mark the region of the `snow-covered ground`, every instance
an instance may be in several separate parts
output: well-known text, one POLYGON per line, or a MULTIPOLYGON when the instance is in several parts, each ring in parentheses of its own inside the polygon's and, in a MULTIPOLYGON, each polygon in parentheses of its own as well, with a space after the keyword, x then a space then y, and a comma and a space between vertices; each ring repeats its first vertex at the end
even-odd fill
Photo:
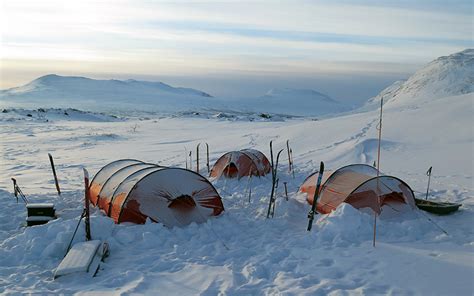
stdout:
MULTIPOLYGON (((141 117, 117 118, 102 114, 45 110, 48 118, 27 115, 25 110, 0 113, 1 146, 0 187, 0 293, 79 294, 93 293, 168 295, 276 295, 472 295, 474 272, 474 168, 473 93, 451 93, 433 100, 404 100, 404 104, 387 102, 384 113, 381 167, 383 172, 403 179, 421 196, 426 189, 426 170, 433 165, 431 198, 463 203, 460 211, 448 216, 437 216, 417 211, 393 218, 377 221, 377 246, 372 248, 373 217, 344 204, 330 215, 319 216, 312 233, 306 231, 309 206, 297 191, 304 178, 316 169, 322 159, 329 169, 352 163, 372 163, 376 157, 378 110, 343 115, 315 121, 307 118, 287 118, 283 121, 230 120, 224 117, 161 116, 148 114, 141 117), (293 149, 296 173, 294 178, 287 173, 287 159, 283 156, 279 170, 280 184, 288 181, 289 201, 279 190, 274 219, 265 219, 271 187, 270 177, 251 179, 252 197, 248 202, 248 181, 213 181, 223 199, 225 213, 203 224, 169 229, 155 222, 143 225, 115 224, 96 209, 92 213, 92 237, 110 242, 111 253, 94 279, 84 275, 52 279, 53 272, 61 260, 82 209, 83 198, 82 167, 86 167, 93 174, 106 164, 120 158, 134 158, 163 165, 185 167, 185 149, 193 151, 198 143, 209 143, 212 163, 226 151, 254 147, 268 154, 268 141, 274 140, 274 148, 284 148, 288 138, 293 149), (31 202, 55 202, 59 218, 44 225, 25 228, 26 208, 12 196, 10 177, 15 177, 31 202), (54 155, 63 195, 56 196, 47 153, 54 155)), ((84 230, 81 226, 76 241, 83 240, 84 230)))

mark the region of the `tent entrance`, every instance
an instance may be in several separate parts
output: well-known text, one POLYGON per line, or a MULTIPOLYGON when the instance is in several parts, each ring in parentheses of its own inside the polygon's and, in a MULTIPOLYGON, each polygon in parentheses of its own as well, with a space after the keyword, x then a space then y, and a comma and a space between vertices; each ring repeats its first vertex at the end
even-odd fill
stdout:
POLYGON ((233 178, 238 176, 238 170, 237 166, 233 163, 230 163, 224 170, 224 175, 229 178, 233 178))
POLYGON ((196 204, 194 200, 191 196, 187 195, 181 195, 169 203, 168 208, 170 208, 179 212, 183 213, 187 213, 193 210, 196 206, 196 204))

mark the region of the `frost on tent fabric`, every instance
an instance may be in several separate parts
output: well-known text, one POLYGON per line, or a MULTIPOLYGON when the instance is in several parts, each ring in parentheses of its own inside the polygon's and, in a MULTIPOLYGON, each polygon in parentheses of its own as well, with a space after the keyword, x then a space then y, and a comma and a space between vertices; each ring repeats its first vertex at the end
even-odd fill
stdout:
POLYGON ((210 175, 211 178, 219 178, 223 176, 227 178, 240 178, 251 175, 256 176, 263 176, 267 174, 271 171, 270 163, 266 156, 260 151, 252 149, 242 149, 244 150, 227 152, 218 159, 211 170, 210 175))
MULTIPOLYGON (((377 169, 371 166, 363 164, 355 164, 342 167, 335 171, 325 171, 323 177, 323 184, 320 189, 319 196, 317 203, 317 211, 323 214, 327 214, 333 211, 342 203, 347 203, 358 209, 370 209, 376 213, 381 215, 382 209, 392 209, 396 212, 416 208, 414 194, 411 188, 403 181, 395 177, 383 175, 377 176, 377 169)), ((313 199, 317 175, 317 172, 309 176, 300 187, 299 191, 307 194, 307 200, 309 204, 313 204, 313 199)))
POLYGON ((194 222, 203 224, 209 217, 219 215, 224 209, 220 196, 214 187, 207 179, 195 172, 180 168, 169 168, 133 160, 120 160, 108 164, 95 175, 90 187, 90 200, 117 223, 130 222, 141 224, 145 223, 147 218, 155 222, 161 223, 169 227, 176 226, 184 226, 194 222))

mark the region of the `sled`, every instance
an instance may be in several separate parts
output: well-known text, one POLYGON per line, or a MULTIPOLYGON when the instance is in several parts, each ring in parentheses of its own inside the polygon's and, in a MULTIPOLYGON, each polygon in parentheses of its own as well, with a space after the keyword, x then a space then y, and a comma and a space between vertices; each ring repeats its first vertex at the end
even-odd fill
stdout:
POLYGON ((54 272, 54 279, 67 275, 81 273, 87 273, 91 275, 91 277, 95 276, 103 259, 109 254, 109 248, 107 243, 100 240, 91 240, 89 213, 89 175, 86 169, 84 168, 85 201, 84 212, 81 215, 68 247, 68 252, 54 272), (85 223, 86 241, 77 243, 70 248, 78 228, 83 218, 85 223))
POLYGON ((59 265, 54 274, 54 279, 62 276, 79 273, 88 273, 92 278, 96 274, 100 266, 100 262, 108 255, 108 244, 99 240, 90 240, 92 241, 79 242, 72 246, 72 247, 59 265))
POLYGON ((431 201, 415 198, 415 201, 418 208, 425 211, 436 214, 441 215, 447 215, 457 211, 462 204, 457 203, 445 202, 437 202, 431 201))

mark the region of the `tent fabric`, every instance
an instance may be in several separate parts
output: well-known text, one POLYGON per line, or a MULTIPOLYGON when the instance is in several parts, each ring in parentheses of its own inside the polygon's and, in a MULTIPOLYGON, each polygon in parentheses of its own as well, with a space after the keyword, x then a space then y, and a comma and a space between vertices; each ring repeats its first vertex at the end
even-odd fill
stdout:
POLYGON ((266 156, 260 151, 253 149, 245 149, 238 151, 232 151, 225 154, 218 159, 211 170, 210 177, 214 178, 218 178, 222 176, 229 178, 240 178, 251 175, 258 176, 263 176, 267 174, 271 171, 271 166, 266 156))
POLYGON ((133 164, 142 163, 141 161, 133 159, 122 159, 110 163, 105 166, 100 170, 96 174, 91 182, 90 191, 90 200, 93 205, 97 205, 98 197, 104 183, 112 175, 119 170, 129 165, 133 164))
MULTIPOLYGON (((348 203, 358 209, 365 208, 369 208, 380 215, 383 206, 399 203, 407 204, 410 208, 415 209, 414 195, 412 189, 403 181, 395 177, 378 174, 377 169, 371 166, 363 164, 356 164, 343 167, 333 172, 329 171, 323 174, 323 179, 318 198, 317 211, 324 214, 329 213, 337 208, 343 202, 348 203)), ((317 172, 309 176, 302 184, 299 191, 307 194, 307 201, 312 205, 315 189, 316 180, 318 175, 317 172)))
POLYGON ((170 168, 142 162, 132 162, 128 160, 120 160, 107 165, 97 173, 90 185, 90 201, 95 200, 95 204, 107 215, 111 217, 116 223, 129 222, 140 224, 145 223, 147 218, 155 222, 159 222, 169 227, 176 226, 184 226, 193 222, 203 223, 211 216, 218 216, 224 209, 221 199, 213 185, 204 177, 195 172, 180 168, 170 168))

